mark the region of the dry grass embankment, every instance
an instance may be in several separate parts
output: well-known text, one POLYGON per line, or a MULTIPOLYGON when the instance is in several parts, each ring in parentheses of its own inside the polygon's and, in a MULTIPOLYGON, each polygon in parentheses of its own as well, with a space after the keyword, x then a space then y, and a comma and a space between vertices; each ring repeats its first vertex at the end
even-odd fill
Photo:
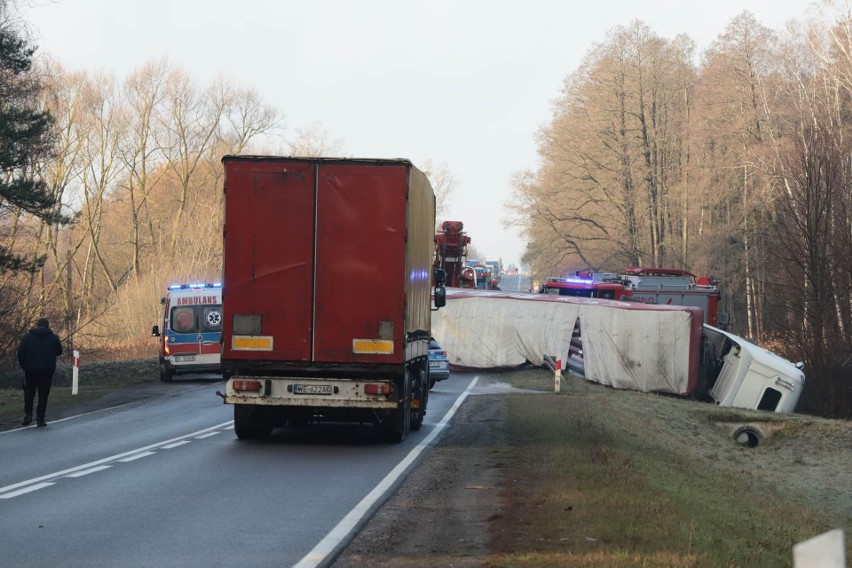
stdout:
MULTIPOLYGON (((48 421, 77 412, 81 412, 118 403, 117 399, 111 398, 119 392, 135 385, 154 384, 159 382, 157 358, 152 358, 115 361, 100 361, 80 364, 78 395, 71 395, 72 367, 69 363, 59 363, 48 402, 47 416, 48 421)), ((23 416, 22 370, 0 373, 0 430, 17 426, 23 416)))
MULTIPOLYGON (((488 567, 590 566, 715 566, 772 567, 792 565, 792 545, 833 528, 852 529, 852 430, 850 423, 797 415, 785 417, 761 412, 725 410, 715 406, 662 396, 614 390, 568 378, 560 394, 508 394, 506 468, 501 489, 503 514, 491 524, 491 551, 488 567), (732 439, 726 425, 752 423, 770 434, 755 448, 742 447, 732 439)), ((553 382, 538 372, 506 373, 505 379, 516 387, 550 389, 553 382)), ((852 558, 852 538, 847 537, 847 556, 852 558)))

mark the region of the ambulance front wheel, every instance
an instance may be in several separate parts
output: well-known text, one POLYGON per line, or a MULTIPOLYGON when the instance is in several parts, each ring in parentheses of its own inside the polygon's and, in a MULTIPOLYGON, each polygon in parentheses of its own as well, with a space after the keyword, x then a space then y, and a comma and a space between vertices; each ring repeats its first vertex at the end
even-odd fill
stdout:
POLYGON ((165 367, 160 367, 160 381, 167 383, 172 382, 174 376, 172 372, 168 371, 165 367))

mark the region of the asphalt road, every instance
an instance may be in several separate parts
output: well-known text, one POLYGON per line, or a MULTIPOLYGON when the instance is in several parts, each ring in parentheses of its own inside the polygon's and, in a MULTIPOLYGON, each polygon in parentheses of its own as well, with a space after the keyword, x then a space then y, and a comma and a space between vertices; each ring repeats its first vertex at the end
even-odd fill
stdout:
POLYGON ((509 292, 515 292, 519 291, 526 292, 530 291, 530 279, 528 276, 520 275, 504 275, 501 280, 500 285, 501 290, 509 292))
POLYGON ((260 442, 237 441, 233 431, 231 406, 222 405, 214 395, 222 382, 180 386, 171 395, 50 423, 47 428, 28 427, 0 433, 0 565, 22 567, 113 567, 316 566, 324 563, 347 542, 352 530, 371 515, 425 455, 445 425, 443 420, 476 379, 470 375, 460 375, 439 383, 430 394, 429 410, 423 428, 401 444, 386 444, 369 427, 329 426, 275 431, 270 439, 260 442))

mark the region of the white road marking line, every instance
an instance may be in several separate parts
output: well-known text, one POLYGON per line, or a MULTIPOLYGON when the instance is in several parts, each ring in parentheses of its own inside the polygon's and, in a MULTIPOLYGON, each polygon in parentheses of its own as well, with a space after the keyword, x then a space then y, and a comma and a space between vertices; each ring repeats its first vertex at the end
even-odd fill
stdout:
POLYGON ((195 439, 203 439, 217 435, 221 433, 221 431, 214 431, 198 436, 196 436, 195 439))
POLYGON ((91 474, 96 472, 111 468, 111 465, 103 465, 95 467, 89 469, 75 472, 66 476, 69 477, 76 478, 91 474))
POLYGON ((182 440, 173 443, 161 446, 161 449, 172 449, 187 444, 191 442, 191 440, 182 440))
POLYGON ((72 473, 98 466, 104 464, 117 461, 136 454, 161 447, 184 439, 198 436, 214 430, 222 429, 233 425, 233 420, 223 423, 181 436, 152 444, 91 462, 56 472, 9 485, 0 488, 0 498, 4 498, 7 493, 18 489, 24 487, 36 484, 40 482, 61 477, 67 476, 72 473))
POLYGON ((0 499, 7 499, 12 498, 17 496, 35 491, 49 486, 54 485, 54 483, 50 482, 44 482, 26 487, 18 490, 0 495, 0 499))
POLYGON ((470 393, 478 381, 478 375, 455 402, 442 419, 424 439, 410 451, 408 455, 366 496, 304 557, 293 568, 313 568, 319 566, 340 546, 345 543, 354 529, 360 521, 405 472, 408 468, 424 450, 446 426, 449 421, 470 393))
POLYGON ((155 452, 151 451, 147 451, 129 457, 118 460, 119 462, 128 463, 151 455, 155 455, 155 452))

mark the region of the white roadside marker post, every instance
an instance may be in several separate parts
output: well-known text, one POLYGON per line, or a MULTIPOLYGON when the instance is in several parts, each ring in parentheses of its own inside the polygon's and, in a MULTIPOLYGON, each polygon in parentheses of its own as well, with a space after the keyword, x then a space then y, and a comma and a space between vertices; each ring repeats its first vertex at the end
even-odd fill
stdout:
POLYGON ((79 368, 80 356, 79 351, 75 350, 73 351, 72 366, 72 395, 78 395, 79 372, 79 368))
POLYGON ((793 547, 793 568, 846 568, 844 537, 844 532, 840 529, 836 529, 799 543, 793 547))
POLYGON ((561 382, 562 378, 561 367, 561 359, 556 359, 555 365, 554 376, 554 392, 557 393, 561 392, 561 382))

